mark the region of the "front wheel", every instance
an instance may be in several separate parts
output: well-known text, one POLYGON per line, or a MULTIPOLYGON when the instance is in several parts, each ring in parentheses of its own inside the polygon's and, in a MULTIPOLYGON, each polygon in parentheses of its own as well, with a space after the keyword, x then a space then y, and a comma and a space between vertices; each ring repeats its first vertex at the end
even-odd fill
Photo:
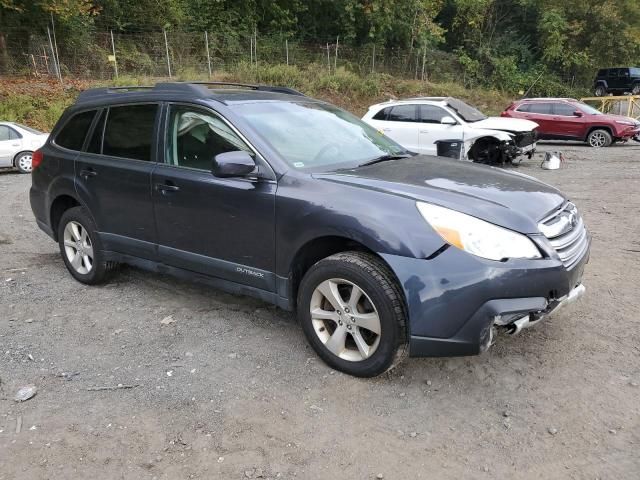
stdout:
POLYGON ((17 154, 14 160, 14 165, 20 173, 26 174, 31 173, 32 169, 32 158, 33 152, 25 151, 26 152, 21 152, 17 154))
POLYGON ((369 377, 378 375, 392 368, 407 355, 406 314, 401 292, 393 275, 386 264, 375 255, 359 252, 345 252, 333 255, 318 262, 309 269, 300 283, 297 302, 298 318, 307 339, 319 356, 331 367, 354 376, 369 377))
POLYGON ((82 207, 72 207, 63 214, 58 227, 58 239, 60 251, 64 262, 71 275, 81 283, 92 285, 103 283, 107 278, 108 274, 114 269, 117 263, 104 261, 104 255, 101 244, 96 232, 93 220, 86 210, 82 207))
POLYGON ((601 129, 596 129, 589 133, 587 140, 590 146, 596 148, 607 147, 611 145, 613 140, 611 135, 608 131, 601 129))

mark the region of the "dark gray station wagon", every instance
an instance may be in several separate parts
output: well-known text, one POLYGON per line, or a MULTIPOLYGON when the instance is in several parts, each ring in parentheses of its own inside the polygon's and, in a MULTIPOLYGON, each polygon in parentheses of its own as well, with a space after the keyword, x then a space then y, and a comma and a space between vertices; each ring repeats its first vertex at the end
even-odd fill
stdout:
POLYGON ((413 154, 345 111, 282 87, 176 83, 159 83, 155 87, 89 89, 63 114, 44 147, 33 154, 31 205, 40 228, 59 243, 62 258, 73 278, 88 285, 102 283, 122 263, 198 280, 233 293, 251 295, 296 312, 309 343, 330 366, 354 375, 371 377, 389 369, 405 356, 475 355, 491 346, 499 329, 516 333, 583 294, 582 274, 589 255, 589 237, 577 209, 561 192, 528 176, 454 160, 413 154))

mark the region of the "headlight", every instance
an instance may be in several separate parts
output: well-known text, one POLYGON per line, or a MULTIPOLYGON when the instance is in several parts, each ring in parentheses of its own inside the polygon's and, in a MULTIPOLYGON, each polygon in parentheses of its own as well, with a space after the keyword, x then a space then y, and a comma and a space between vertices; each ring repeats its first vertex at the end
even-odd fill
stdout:
POLYGON ((446 208, 422 202, 416 202, 417 207, 423 217, 439 234, 446 242, 471 254, 491 260, 501 260, 509 258, 541 258, 540 252, 534 243, 526 236, 484 221, 474 217, 446 208))

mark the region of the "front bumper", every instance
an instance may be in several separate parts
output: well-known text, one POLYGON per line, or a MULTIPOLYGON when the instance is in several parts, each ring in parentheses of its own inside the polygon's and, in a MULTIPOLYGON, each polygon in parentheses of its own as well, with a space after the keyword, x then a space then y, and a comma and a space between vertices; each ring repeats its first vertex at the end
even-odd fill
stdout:
POLYGON ((525 317, 533 324, 570 302, 575 301, 583 293, 582 275, 589 256, 588 249, 579 261, 568 270, 557 257, 531 260, 515 259, 504 262, 495 262, 475 257, 454 247, 450 247, 431 260, 411 258, 382 254, 398 278, 404 290, 409 314, 410 356, 461 356, 478 354, 490 345, 497 320, 510 329, 512 323, 525 317))

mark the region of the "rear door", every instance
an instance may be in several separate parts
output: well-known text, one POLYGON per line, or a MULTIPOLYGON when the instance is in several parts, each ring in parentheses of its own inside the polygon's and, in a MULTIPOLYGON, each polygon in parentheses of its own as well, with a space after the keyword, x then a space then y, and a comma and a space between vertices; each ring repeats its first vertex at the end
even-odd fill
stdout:
POLYGON ((272 292, 275 288, 275 196, 277 185, 269 167, 222 116, 212 110, 190 105, 174 104, 167 107, 164 161, 153 173, 152 184, 160 257, 167 264, 272 292), (231 178, 217 178, 211 172, 213 159, 218 153, 247 150, 270 178, 243 177, 231 178))
POLYGON ((444 117, 449 116, 453 118, 449 112, 442 108, 436 105, 421 104, 419 107, 419 131, 420 153, 431 155, 437 155, 437 146, 435 142, 439 140, 463 140, 463 126, 458 124, 454 125, 440 123, 444 117))
POLYGON ((22 149, 22 142, 21 135, 14 129, 6 125, 0 125, 0 167, 4 167, 11 166, 15 155, 22 149))
POLYGON ((538 133, 541 137, 553 137, 556 133, 556 129, 553 123, 553 110, 552 103, 542 102, 532 102, 528 104, 528 111, 524 113, 524 119, 525 118, 539 124, 538 133))
POLYGON ((151 194, 151 173, 156 165, 157 149, 157 122, 159 118, 159 105, 154 103, 113 106, 101 110, 92 127, 92 134, 84 153, 77 158, 75 168, 77 193, 92 213, 105 249, 154 260, 156 256, 156 237, 151 194))
POLYGON ((404 104, 387 107, 376 114, 368 123, 379 129, 387 136, 391 138, 407 149, 414 152, 423 153, 420 148, 419 135, 418 112, 418 106, 414 104, 404 104))

